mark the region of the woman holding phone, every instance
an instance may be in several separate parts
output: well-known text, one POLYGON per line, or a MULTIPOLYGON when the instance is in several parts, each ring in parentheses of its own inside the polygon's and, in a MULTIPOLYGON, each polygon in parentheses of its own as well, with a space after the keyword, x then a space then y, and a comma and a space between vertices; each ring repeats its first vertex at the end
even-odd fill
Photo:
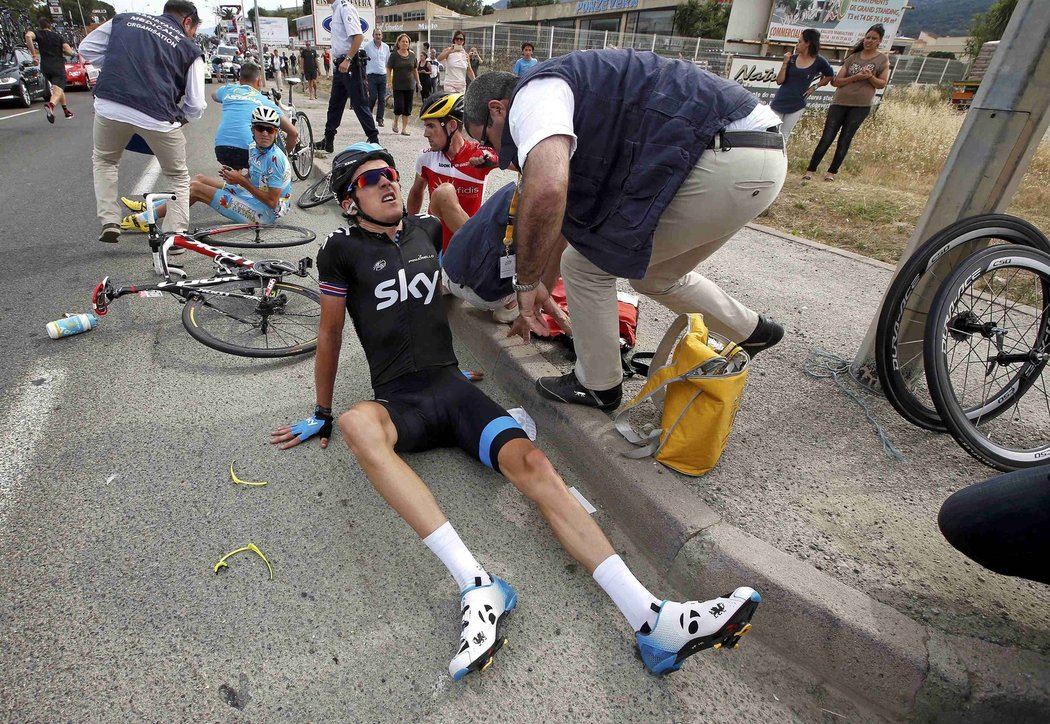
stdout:
POLYGON ((781 132, 787 145, 794 127, 805 111, 808 97, 814 90, 831 82, 835 72, 827 59, 820 55, 820 33, 813 29, 807 29, 802 32, 793 52, 785 53, 783 63, 779 71, 776 81, 779 87, 769 107, 782 119, 781 132), (812 85, 818 78, 820 83, 812 85))
POLYGON ((450 92, 465 92, 468 78, 473 81, 475 76, 464 47, 465 36, 462 30, 456 30, 453 34, 452 44, 438 55, 437 60, 445 64, 445 77, 443 85, 444 90, 450 92))

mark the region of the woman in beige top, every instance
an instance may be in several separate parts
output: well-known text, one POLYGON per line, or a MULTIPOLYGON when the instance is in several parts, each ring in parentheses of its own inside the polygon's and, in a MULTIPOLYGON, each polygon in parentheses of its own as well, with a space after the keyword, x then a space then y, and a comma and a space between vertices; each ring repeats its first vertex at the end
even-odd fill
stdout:
POLYGON ((890 73, 889 58, 878 50, 885 32, 881 23, 870 27, 863 39, 844 60, 841 67, 832 84, 837 90, 828 111, 822 136, 815 149, 803 180, 810 180, 833 142, 839 137, 835 153, 824 180, 833 181, 848 152, 854 136, 870 112, 876 90, 886 87, 890 73))
POLYGON ((475 76, 464 47, 465 37, 462 31, 456 30, 453 34, 453 43, 436 57, 438 61, 444 63, 445 75, 443 86, 444 90, 450 92, 465 92, 468 79, 473 80, 475 76))

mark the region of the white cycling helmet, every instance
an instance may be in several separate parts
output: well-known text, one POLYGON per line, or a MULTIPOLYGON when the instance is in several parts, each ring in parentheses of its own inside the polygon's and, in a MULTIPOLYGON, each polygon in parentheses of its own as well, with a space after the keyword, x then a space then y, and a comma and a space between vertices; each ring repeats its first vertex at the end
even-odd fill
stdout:
POLYGON ((265 106, 258 106, 252 111, 251 118, 251 123, 256 124, 264 124, 272 126, 276 128, 280 128, 280 114, 275 109, 265 106))

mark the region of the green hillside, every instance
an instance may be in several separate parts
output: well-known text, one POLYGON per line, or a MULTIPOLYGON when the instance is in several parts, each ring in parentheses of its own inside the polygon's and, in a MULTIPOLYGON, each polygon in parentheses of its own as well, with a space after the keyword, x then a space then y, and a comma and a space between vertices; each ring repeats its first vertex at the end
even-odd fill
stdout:
POLYGON ((909 2, 915 9, 906 11, 898 34, 916 38, 921 30, 944 36, 957 36, 968 35, 972 18, 975 14, 984 12, 993 4, 995 0, 910 0, 909 2))

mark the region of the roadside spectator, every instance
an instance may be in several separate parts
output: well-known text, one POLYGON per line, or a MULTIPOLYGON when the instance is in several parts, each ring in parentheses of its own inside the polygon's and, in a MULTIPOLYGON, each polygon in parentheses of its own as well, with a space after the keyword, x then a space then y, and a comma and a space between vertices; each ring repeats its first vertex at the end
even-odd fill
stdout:
POLYGON ((316 100, 317 96, 318 54, 316 50, 312 48, 309 41, 307 41, 304 48, 299 52, 302 59, 303 71, 307 89, 310 98, 316 100))
MULTIPOLYGON (((476 79, 482 60, 481 55, 477 47, 471 47, 468 56, 470 64, 474 76, 476 79)), ((470 79, 468 79, 468 84, 469 86, 470 79)))
POLYGON ((826 85, 832 81, 835 72, 827 59, 820 55, 820 33, 813 29, 805 29, 796 45, 794 54, 786 52, 776 80, 779 87, 769 107, 782 119, 781 132, 785 140, 785 146, 789 141, 794 127, 805 111, 807 104, 806 100, 815 89, 826 85), (819 78, 819 82, 813 86, 813 81, 819 78))
POLYGON ((378 127, 383 127, 387 87, 388 83, 387 78, 388 61, 391 55, 390 48, 383 41, 383 35, 381 29, 375 28, 372 34, 372 42, 364 44, 364 50, 368 58, 366 70, 369 109, 373 114, 378 127))
POLYGON ((412 112, 414 92, 421 88, 420 78, 415 56, 410 50, 410 37, 403 33, 397 37, 395 51, 388 56, 385 83, 392 89, 394 102, 393 107, 394 119, 392 129, 394 133, 398 133, 400 124, 400 134, 409 136, 408 127, 412 112))
POLYGON ((521 47, 521 57, 516 61, 513 72, 517 76, 521 77, 529 70, 538 64, 538 60, 533 57, 534 47, 531 42, 524 42, 521 47))
POLYGON ((323 53, 322 59, 323 57, 324 72, 326 76, 330 75, 330 68, 331 56, 329 50, 326 48, 323 53))
POLYGON ((116 244, 120 235, 120 214, 117 207, 119 162, 128 143, 136 133, 146 141, 156 157, 166 181, 165 188, 177 196, 164 223, 164 232, 184 231, 188 228, 190 179, 186 162, 186 139, 182 129, 184 124, 202 117, 206 108, 203 59, 194 38, 201 21, 194 4, 186 0, 168 0, 160 17, 131 12, 119 14, 99 27, 83 40, 79 49, 85 60, 102 69, 94 89, 93 172, 98 219, 103 228, 99 241, 116 244))
POLYGON ((298 57, 294 51, 288 56, 288 58, 290 69, 292 73, 298 73, 298 57))
POLYGON ((445 65, 445 74, 443 89, 448 92, 457 92, 461 93, 465 91, 468 79, 473 80, 474 75, 464 48, 465 36, 462 31, 456 30, 453 34, 452 44, 438 55, 437 60, 445 65))
POLYGON ((616 279, 627 278, 635 289, 678 313, 701 312, 712 330, 739 342, 752 356, 780 342, 784 328, 734 299, 716 284, 692 270, 774 201, 784 182, 787 164, 777 115, 738 84, 684 62, 632 50, 577 51, 550 59, 521 78, 497 70, 480 76, 465 94, 465 124, 473 137, 498 151, 500 168, 518 167, 523 175, 515 226, 517 249, 514 284, 520 314, 511 331, 525 339, 550 332, 539 311, 548 294, 540 276, 563 235, 569 244, 561 259, 577 357, 576 369, 563 376, 538 379, 539 393, 553 400, 612 410, 621 403, 623 374, 619 352, 616 279), (594 97, 608 97, 607 103, 587 102, 594 97))
POLYGON ((421 102, 432 94, 434 88, 431 76, 430 44, 427 42, 422 43, 422 50, 418 56, 418 61, 417 70, 421 86, 420 90, 421 102))
POLYGON ((824 180, 833 182, 847 154, 854 136, 870 113, 876 89, 885 88, 889 80, 890 66, 888 57, 877 50, 885 34, 882 24, 876 24, 869 29, 862 40, 844 60, 838 73, 831 83, 837 90, 828 111, 822 135, 814 151, 803 180, 811 180, 828 150, 838 135, 836 150, 824 180))

